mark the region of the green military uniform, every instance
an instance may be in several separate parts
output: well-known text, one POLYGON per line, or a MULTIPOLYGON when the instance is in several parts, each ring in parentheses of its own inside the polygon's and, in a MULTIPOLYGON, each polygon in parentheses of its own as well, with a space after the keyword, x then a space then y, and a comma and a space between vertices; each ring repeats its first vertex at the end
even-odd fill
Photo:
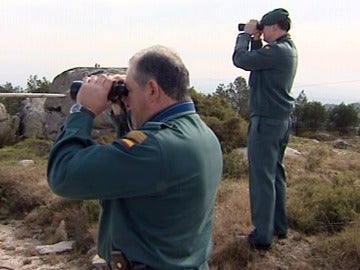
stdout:
MULTIPOLYGON (((251 115, 248 138, 248 149, 251 207, 252 221, 255 228, 249 237, 250 243, 260 247, 270 247, 274 234, 281 236, 286 236, 287 232, 286 199, 286 179, 283 161, 284 152, 287 145, 291 126, 290 118, 294 105, 294 100, 290 93, 297 67, 298 58, 296 49, 289 35, 285 35, 263 47, 261 40, 253 40, 248 33, 239 33, 233 55, 233 62, 235 66, 251 72, 249 80, 250 92, 250 111, 251 115)), ((276 23, 285 13, 283 9, 278 9, 264 16, 262 21, 269 25, 276 23)))
POLYGON ((51 150, 48 167, 48 179, 50 187, 58 195, 75 199, 100 199, 102 210, 100 221, 98 245, 99 254, 109 262, 112 250, 121 250, 130 261, 140 262, 154 269, 207 269, 207 261, 212 247, 212 228, 215 198, 222 171, 222 157, 219 143, 215 135, 205 124, 196 113, 192 102, 178 103, 161 112, 137 130, 131 131, 112 144, 100 145, 90 138, 94 118, 85 112, 73 113, 67 119, 62 132, 51 150))

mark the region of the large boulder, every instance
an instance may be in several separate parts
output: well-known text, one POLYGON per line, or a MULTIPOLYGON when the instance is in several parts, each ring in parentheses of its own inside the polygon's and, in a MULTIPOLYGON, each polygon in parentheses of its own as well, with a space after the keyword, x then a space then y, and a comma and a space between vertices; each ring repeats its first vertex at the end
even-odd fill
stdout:
POLYGON ((13 116, 7 113, 7 111, 5 107, 1 102, 0 104, 0 147, 8 144, 11 143, 15 142, 16 138, 16 133, 19 127, 20 123, 20 119, 17 115, 13 116))
MULTIPOLYGON (((125 74, 127 69, 125 68, 111 68, 89 67, 79 67, 67 70, 56 76, 50 86, 50 93, 66 93, 68 97, 62 98, 47 98, 44 105, 45 110, 44 119, 44 137, 50 139, 54 140, 58 135, 71 106, 75 102, 70 98, 69 91, 71 83, 76 80, 81 80, 87 76, 102 74, 125 74)), ((105 111, 100 115, 95 118, 94 126, 92 135, 94 139, 100 137, 98 136, 106 135, 114 131, 109 115, 109 111, 105 111)))
POLYGON ((46 98, 27 98, 23 101, 22 108, 22 127, 21 132, 22 136, 29 138, 29 137, 40 138, 45 138, 44 131, 44 122, 45 114, 44 105, 46 98))

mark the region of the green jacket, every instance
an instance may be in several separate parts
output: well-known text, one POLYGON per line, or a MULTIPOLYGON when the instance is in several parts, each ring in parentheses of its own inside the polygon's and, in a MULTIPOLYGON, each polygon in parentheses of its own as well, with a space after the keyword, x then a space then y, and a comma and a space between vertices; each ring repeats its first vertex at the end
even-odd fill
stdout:
POLYGON ((138 130, 132 131, 111 144, 101 145, 90 138, 94 118, 84 112, 73 113, 69 116, 62 131, 51 150, 48 166, 48 181, 51 188, 58 195, 75 199, 99 199, 102 207, 99 230, 98 248, 100 256, 109 261, 112 250, 122 250, 130 260, 144 263, 156 269, 196 269, 208 259, 212 246, 212 229, 215 198, 222 171, 222 156, 219 143, 215 135, 196 113, 192 101, 175 105, 158 114, 138 130))
POLYGON ((289 35, 287 34, 277 40, 262 47, 262 41, 253 41, 248 33, 242 33, 238 35, 233 56, 233 61, 234 65, 247 71, 251 71, 249 81, 250 91, 250 112, 251 116, 261 116, 280 119, 287 119, 293 110, 294 106, 294 99, 290 92, 295 76, 298 63, 298 56, 296 48, 289 35), (249 43, 251 43, 251 47, 249 51, 249 43))

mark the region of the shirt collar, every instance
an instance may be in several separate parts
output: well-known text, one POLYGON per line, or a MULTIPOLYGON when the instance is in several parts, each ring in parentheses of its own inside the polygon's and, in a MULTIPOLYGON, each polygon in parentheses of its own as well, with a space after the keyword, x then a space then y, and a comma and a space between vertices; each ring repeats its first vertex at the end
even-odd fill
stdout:
POLYGON ((194 103, 191 101, 189 102, 185 102, 177 103, 168 107, 161 111, 151 118, 148 122, 164 122, 169 119, 182 115, 196 112, 194 103))

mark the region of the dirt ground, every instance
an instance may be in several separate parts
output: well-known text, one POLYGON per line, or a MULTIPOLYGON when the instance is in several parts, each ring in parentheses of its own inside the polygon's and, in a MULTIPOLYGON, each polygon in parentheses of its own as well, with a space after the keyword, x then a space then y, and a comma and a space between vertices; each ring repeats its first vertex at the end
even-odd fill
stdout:
MULTIPOLYGON (((18 234, 24 229, 22 221, 9 221, 0 225, 0 269, 23 270, 70 270, 95 269, 90 262, 90 256, 86 255, 83 257, 75 257, 74 252, 70 251, 60 254, 44 255, 40 255, 35 251, 35 247, 42 244, 34 238, 23 238, 18 234)), ((241 269, 298 270, 302 270, 313 269, 311 265, 307 263, 307 259, 311 254, 312 238, 305 238, 296 232, 290 231, 288 239, 276 240, 271 250, 267 252, 253 251, 253 260, 244 268, 238 267, 241 269)))
POLYGON ((43 245, 36 238, 36 232, 34 232, 34 238, 24 238, 19 235, 24 228, 22 221, 8 221, 5 223, 0 223, 0 269, 15 270, 66 270, 73 270, 92 269, 89 263, 86 262, 86 258, 77 258, 70 252, 61 254, 39 255, 36 250, 36 246, 43 245))

